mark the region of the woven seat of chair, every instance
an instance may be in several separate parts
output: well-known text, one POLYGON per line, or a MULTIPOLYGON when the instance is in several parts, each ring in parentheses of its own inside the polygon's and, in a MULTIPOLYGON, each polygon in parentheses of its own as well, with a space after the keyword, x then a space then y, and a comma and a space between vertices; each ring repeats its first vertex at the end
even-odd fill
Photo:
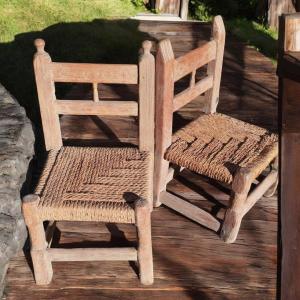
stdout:
POLYGON ((241 167, 246 167, 254 170, 255 175, 259 175, 278 154, 278 136, 269 132, 264 129, 221 114, 220 113, 202 115, 198 118, 174 134, 172 143, 165 153, 165 159, 173 163, 222 182, 230 184, 237 169, 241 167))
POLYGON ((40 196, 38 205, 39 213, 39 217, 44 220, 100 221, 107 222, 134 223, 135 219, 133 203, 136 199, 140 197, 151 202, 151 157, 149 153, 140 151, 134 148, 110 148, 88 147, 63 147, 58 151, 50 151, 42 174, 34 193, 40 196))

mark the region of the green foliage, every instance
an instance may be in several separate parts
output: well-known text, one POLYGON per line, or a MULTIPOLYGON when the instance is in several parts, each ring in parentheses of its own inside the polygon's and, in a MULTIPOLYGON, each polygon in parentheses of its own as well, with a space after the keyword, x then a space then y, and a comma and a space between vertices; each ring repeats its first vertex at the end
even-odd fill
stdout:
POLYGON ((24 32, 41 30, 53 24, 62 22, 91 21, 94 19, 110 19, 127 17, 132 16, 141 11, 145 10, 145 6, 136 5, 132 2, 138 3, 143 1, 135 0, 52 0, 0 0, 0 42, 9 41, 13 40, 16 34, 24 32))
POLYGON ((144 0, 131 0, 132 3, 137 7, 144 7, 144 0))
MULTIPOLYGON (((25 108, 28 115, 38 128, 39 117, 37 97, 32 64, 32 60, 35 49, 32 42, 37 38, 43 38, 46 42, 46 49, 54 61, 105 63, 137 63, 138 54, 142 41, 146 39, 145 34, 138 30, 138 20, 123 19, 136 14, 145 7, 136 7, 131 0, 22 0, 0 0, 0 81, 25 108)), ((68 89, 61 88, 62 93, 68 89)))
POLYGON ((196 17, 200 20, 207 20, 211 18, 209 16, 221 14, 224 18, 228 19, 237 17, 242 17, 250 19, 254 19, 256 17, 258 4, 259 4, 259 0, 221 0, 223 1, 215 0, 192 0, 190 3, 190 9, 192 16, 196 17))
POLYGON ((210 11, 209 7, 197 0, 192 0, 190 3, 191 8, 190 11, 193 17, 199 20, 204 21, 209 21, 211 18, 211 14, 212 16, 211 9, 210 11))

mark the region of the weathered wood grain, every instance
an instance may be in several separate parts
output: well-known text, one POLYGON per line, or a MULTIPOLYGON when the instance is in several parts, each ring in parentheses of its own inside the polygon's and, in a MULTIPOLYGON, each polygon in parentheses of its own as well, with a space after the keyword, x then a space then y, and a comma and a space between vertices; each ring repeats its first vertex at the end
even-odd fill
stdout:
POLYGON ((100 64, 74 63, 70 63, 52 62, 51 67, 53 75, 53 80, 56 82, 68 82, 91 83, 98 82, 105 83, 109 83, 138 84, 138 71, 136 65, 106 64, 100 64))
MULTIPOLYGON (((6 298, 10 300, 26 299, 122 299, 126 300, 139 299, 144 300, 152 298, 160 300, 221 300, 272 300, 276 299, 277 263, 277 197, 264 198, 244 217, 237 241, 232 245, 224 244, 217 235, 165 207, 154 210, 152 214, 152 232, 155 284, 150 287, 142 287, 128 262, 53 262, 54 274, 52 283, 46 287, 35 285, 32 273, 24 256, 20 256, 11 261, 7 279, 6 298)), ((218 111, 272 130, 277 130, 277 80, 273 63, 252 48, 246 46, 231 36, 227 36, 226 45, 218 111)), ((115 117, 106 117, 61 116, 62 134, 65 142, 76 142, 80 139, 96 144, 112 138, 137 144, 138 125, 135 118, 115 117)), ((58 222, 57 226, 60 245, 85 243, 87 247, 100 246, 134 246, 136 234, 135 226, 123 224, 115 226, 93 223, 58 222)), ((170 192, 181 197, 221 218, 229 199, 229 191, 209 180, 185 170, 166 186, 170 192)), ((144 21, 139 23, 139 30, 149 33, 155 39, 170 38, 176 57, 186 53, 210 37, 210 26, 191 22, 164 22, 144 21)), ((100 99, 130 99, 137 100, 137 88, 130 86, 114 86, 98 84, 100 99)), ((198 98, 183 108, 174 116, 174 131, 198 115, 202 99, 198 98)), ((93 99, 92 88, 88 91, 75 85, 68 98, 73 99, 93 99)), ((54 237, 53 246, 57 245, 58 237, 54 237)))
POLYGON ((300 274, 299 243, 300 239, 299 235, 300 223, 299 197, 300 191, 299 179, 300 173, 300 128, 299 124, 300 112, 299 108, 300 92, 300 75, 299 61, 300 45, 299 41, 300 23, 300 13, 283 16, 281 20, 279 49, 283 50, 279 52, 279 66, 278 70, 279 78, 279 104, 281 108, 280 114, 281 126, 281 195, 280 199, 281 207, 281 234, 282 242, 281 279, 281 299, 290 300, 300 298, 300 293, 299 280, 300 274), (290 53, 293 53, 294 60, 289 59, 290 53))

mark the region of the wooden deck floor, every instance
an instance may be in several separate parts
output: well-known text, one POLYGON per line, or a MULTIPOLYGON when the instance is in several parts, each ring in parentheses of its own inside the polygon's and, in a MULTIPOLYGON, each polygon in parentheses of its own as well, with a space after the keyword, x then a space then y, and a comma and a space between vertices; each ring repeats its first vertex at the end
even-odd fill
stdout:
MULTIPOLYGON (((52 283, 48 286, 35 286, 32 273, 25 256, 21 254, 10 262, 5 293, 7 299, 151 299, 205 300, 222 299, 276 299, 277 263, 277 198, 261 199, 258 203, 246 216, 235 244, 229 245, 222 242, 216 234, 177 214, 165 207, 155 209, 152 216, 152 223, 155 277, 155 284, 150 287, 141 287, 135 272, 135 267, 127 262, 82 262, 54 263, 54 275, 52 283)), ((252 48, 246 46, 232 37, 228 35, 226 47, 219 111, 267 128, 273 130, 277 129, 277 83, 274 67, 270 61, 252 48)), ((118 136, 121 141, 134 142, 136 135, 136 119, 85 117, 64 117, 62 119, 64 139, 72 144, 78 139, 93 141, 118 136)), ((56 236, 58 247, 70 242, 73 246, 80 242, 90 246, 117 245, 126 245, 134 243, 135 231, 133 226, 87 223, 68 223, 60 222, 56 236)), ((185 171, 169 184, 169 190, 184 198, 221 216, 223 211, 218 209, 217 200, 226 206, 228 199, 228 191, 214 183, 187 171, 185 171)), ((167 36, 171 39, 176 55, 180 55, 196 46, 201 39, 207 37, 207 28, 194 23, 181 23, 141 22, 138 29, 157 40, 167 36)), ((198 115, 197 100, 181 110, 175 117, 175 129, 198 115)), ((101 94, 108 98, 127 94, 134 95, 134 87, 100 86, 101 94)), ((81 87, 73 90, 73 95, 86 94, 86 90, 81 87)))

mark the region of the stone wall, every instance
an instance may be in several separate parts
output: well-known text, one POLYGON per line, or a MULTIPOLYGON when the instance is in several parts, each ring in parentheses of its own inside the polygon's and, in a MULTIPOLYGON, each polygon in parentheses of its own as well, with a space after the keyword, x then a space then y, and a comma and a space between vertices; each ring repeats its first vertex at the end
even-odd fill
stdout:
POLYGON ((21 211, 21 205, 20 192, 25 181, 29 163, 34 153, 34 136, 31 123, 27 117, 25 111, 0 83, 0 298, 2 294, 5 280, 5 276, 9 259, 22 249, 26 239, 27 233, 21 211))

